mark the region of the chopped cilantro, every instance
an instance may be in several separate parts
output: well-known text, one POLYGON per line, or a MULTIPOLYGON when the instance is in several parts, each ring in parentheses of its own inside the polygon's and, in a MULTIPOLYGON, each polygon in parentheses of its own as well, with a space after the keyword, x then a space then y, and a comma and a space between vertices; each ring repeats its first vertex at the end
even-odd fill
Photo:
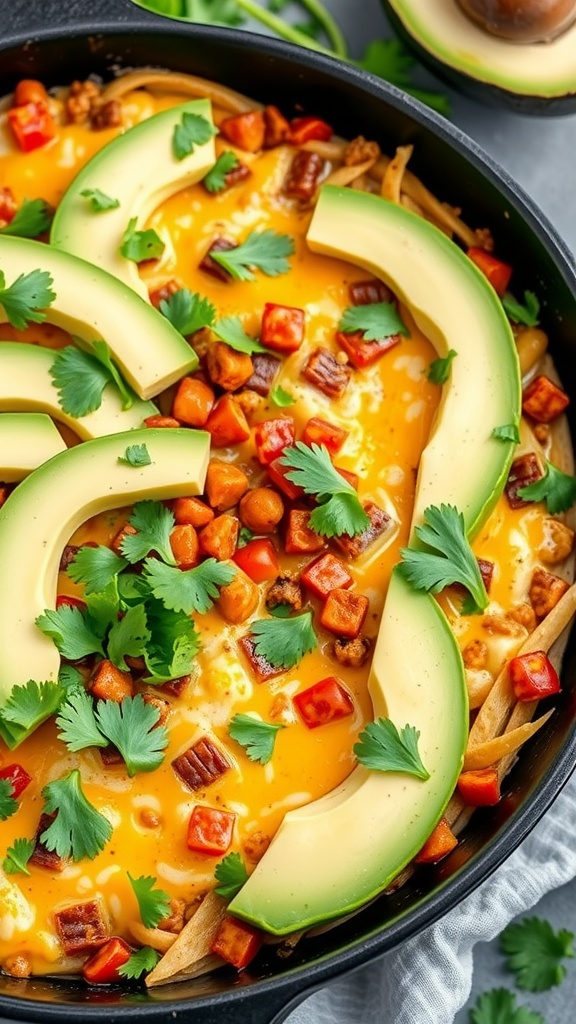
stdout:
POLYGON ((254 538, 255 534, 248 528, 243 525, 240 529, 238 536, 237 547, 240 548, 244 547, 254 538))
POLYGON ((55 610, 47 610, 35 620, 38 627, 45 635, 53 639, 56 646, 62 656, 68 660, 75 661, 94 653, 104 655, 102 644, 102 637, 97 634, 87 617, 78 607, 65 605, 55 610))
POLYGON ((439 357, 431 362, 429 368, 427 375, 427 379, 432 383, 442 385, 447 382, 450 372, 452 360, 457 356, 457 352, 451 348, 445 357, 439 357))
POLYGON ((290 267, 287 258, 295 252, 294 241, 290 236, 279 234, 270 228, 260 231, 251 231, 243 243, 230 250, 210 253, 212 259, 217 262, 237 280, 248 281, 254 279, 253 268, 260 270, 266 275, 272 277, 289 272, 290 267))
POLYGON ((218 131, 204 116, 189 112, 184 112, 179 122, 174 129, 172 144, 173 153, 177 160, 181 160, 195 151, 195 146, 205 145, 218 131))
POLYGON ((65 690, 66 698, 69 698, 72 694, 84 689, 84 685, 82 673, 78 669, 71 665, 62 664, 59 670, 58 681, 65 690))
POLYGON ((52 278, 48 272, 37 269, 27 274, 22 274, 7 288, 4 272, 0 271, 0 305, 3 309, 7 320, 15 329, 22 330, 31 322, 40 323, 46 319, 46 309, 56 300, 56 295, 51 289, 53 282, 52 278))
POLYGON ((196 630, 193 620, 186 613, 170 611, 160 602, 152 598, 146 602, 147 614, 147 623, 152 635, 145 653, 145 660, 149 674, 144 681, 156 684, 190 674, 194 666, 194 661, 200 646, 200 637, 196 630))
POLYGON ((108 636, 107 650, 109 659, 121 670, 128 671, 128 666, 125 661, 125 656, 136 657, 142 656, 151 637, 151 633, 147 626, 146 610, 144 604, 136 604, 128 609, 113 625, 108 636))
POLYGON ((400 772, 413 775, 425 781, 431 776, 422 763, 418 749, 419 732, 415 727, 407 724, 400 732, 390 719, 380 718, 376 721, 368 724, 359 737, 359 741, 353 748, 359 762, 369 769, 387 772, 400 772))
POLYGON ((94 341, 89 352, 74 346, 67 346, 58 352, 50 369, 53 385, 58 390, 58 400, 62 410, 74 417, 84 416, 98 409, 102 403, 102 395, 106 386, 112 383, 118 387, 122 401, 122 408, 126 411, 132 404, 132 394, 112 361, 108 345, 101 341, 94 341))
POLYGON ((292 394, 287 391, 279 385, 278 385, 272 389, 269 396, 272 403, 278 407, 285 408, 292 406, 296 401, 292 394))
POLYGON ((470 1021, 474 1024, 545 1024, 544 1019, 540 1013, 535 1012, 524 1006, 517 1006, 515 994, 505 989, 494 989, 479 996, 475 1007, 470 1010, 470 1021))
POLYGON ((210 300, 197 293, 192 293, 188 288, 181 288, 167 299, 160 301, 159 307, 160 311, 183 336, 188 336, 205 327, 211 327, 216 317, 216 310, 210 300))
POLYGON ((562 928, 556 933, 548 921, 537 917, 532 917, 508 925, 500 935, 500 947, 507 956, 506 966, 515 973, 518 988, 534 992, 546 991, 562 982, 566 974, 566 969, 562 962, 566 958, 574 958, 574 933, 562 928))
POLYGON ((170 912, 170 897, 168 893, 160 889, 154 889, 156 878, 151 876, 140 876, 135 878, 127 871, 129 880, 137 900, 141 919, 146 928, 156 928, 162 919, 168 916, 170 912))
POLYGON ((84 585, 86 595, 103 592, 123 569, 128 565, 128 561, 103 544, 93 548, 87 545, 81 547, 67 567, 66 573, 75 583, 84 585))
POLYGON ((32 732, 57 711, 66 695, 66 690, 60 683, 51 681, 39 682, 29 680, 26 684, 14 686, 7 701, 0 711, 0 717, 15 746, 28 737, 32 732))
POLYGON ((14 788, 12 782, 8 779, 0 778, 0 821, 6 820, 14 814, 18 809, 18 801, 13 797, 14 788))
POLYGON ((189 614, 195 611, 203 614, 210 608, 219 595, 219 588, 230 583, 236 575, 237 570, 233 566, 222 563, 210 557, 194 568, 187 570, 165 565, 156 559, 147 558, 145 563, 144 571, 152 593, 168 609, 189 614))
POLYGON ((275 667, 288 669, 299 663, 303 656, 317 647, 317 640, 312 625, 312 617, 311 612, 307 611, 291 618, 282 619, 274 618, 254 621, 251 625, 251 634, 253 635, 256 654, 262 656, 275 667))
POLYGON ((353 306, 345 309, 338 324, 338 330, 346 333, 363 332, 364 341, 380 340, 399 334, 408 336, 409 332, 398 312, 394 303, 386 302, 379 302, 353 306))
POLYGON ((131 563, 135 563, 146 557, 153 550, 168 564, 175 566, 176 562, 170 544, 170 534, 175 524, 173 513, 160 502, 152 500, 145 500, 135 504, 133 511, 129 518, 129 523, 137 531, 134 535, 129 534, 125 535, 120 545, 123 556, 131 563))
POLYGON ((164 251, 165 244, 154 229, 136 230, 137 217, 130 219, 128 226, 123 236, 120 248, 121 254, 127 259, 135 263, 139 263, 160 257, 164 251))
POLYGON ((0 229, 0 235, 7 235, 34 239, 49 229, 54 214, 48 203, 41 199, 28 200, 24 199, 23 203, 11 221, 0 229))
POLYGON ((118 457, 118 462, 134 467, 141 467, 151 465, 152 461, 147 447, 145 443, 139 445, 137 444, 128 446, 125 451, 124 455, 118 457))
POLYGON ((514 423, 510 423, 494 428, 491 436, 498 440, 507 441, 512 441, 515 443, 520 443, 520 435, 518 425, 514 423))
POLYGON ((506 313, 510 320, 516 323, 532 327, 538 326, 539 322, 540 303, 536 295, 530 291, 524 291, 524 304, 516 300, 512 294, 506 293, 502 300, 502 304, 506 313))
POLYGON ((277 731, 285 727, 281 724, 270 724, 250 715, 242 714, 235 714, 228 727, 229 736, 246 749, 247 755, 251 761, 256 761, 263 765, 267 764, 272 759, 277 731))
POLYGON ((314 443, 310 446, 298 441, 293 448, 286 451, 279 461, 281 465, 289 467, 291 471, 286 474, 287 479, 304 489, 306 494, 315 495, 318 505, 310 515, 310 527, 322 536, 330 537, 344 535, 353 536, 364 531, 370 524, 369 518, 362 506, 356 491, 349 482, 344 479, 333 465, 326 447, 314 443))
POLYGON ((35 841, 27 838, 17 838, 12 846, 8 847, 2 866, 6 874, 22 873, 29 876, 30 872, 27 866, 35 848, 35 841))
POLYGON ((133 697, 125 697, 120 704, 113 700, 100 701, 94 713, 99 729, 119 750, 126 764, 128 776, 132 777, 138 772, 149 772, 155 770, 164 760, 163 752, 169 741, 167 730, 163 725, 158 725, 159 711, 157 707, 145 701, 140 693, 133 697))
POLYGON ((527 501, 545 501, 547 510, 553 515, 566 511, 576 502, 576 477, 565 474, 553 465, 546 459, 546 473, 544 477, 518 490, 518 496, 527 501))
POLYGON ((222 191, 226 186, 226 177, 229 172, 238 166, 239 161, 235 153, 229 150, 222 153, 217 159, 215 163, 203 179, 203 183, 206 189, 211 193, 216 193, 222 191))
POLYGON ((56 724, 60 732, 60 739, 67 745, 69 750, 73 752, 90 747, 104 747, 108 745, 108 740, 99 729, 95 719, 93 698, 83 689, 70 695, 62 706, 56 719, 56 724))
POLYGON ((241 320, 239 316, 230 316, 218 319, 212 326, 213 332, 224 342, 237 351, 249 354, 256 352, 264 352, 268 350, 245 332, 241 320))
POLYGON ((119 208, 120 204, 119 200, 109 196, 97 188, 95 189, 86 189, 81 191, 80 195, 89 201, 92 212, 98 213, 107 211, 112 209, 119 208))
POLYGON ((92 860, 102 850, 112 835, 112 826, 105 816, 98 812, 87 799, 82 789, 79 769, 74 769, 65 776, 46 785, 42 791, 42 795, 45 801, 45 813, 57 815, 53 822, 40 836, 40 841, 51 851, 55 851, 62 858, 71 858, 76 862, 86 857, 92 860))
POLYGON ((142 974, 151 972, 160 959, 160 955, 157 951, 150 947, 145 946, 133 952, 127 962, 118 968, 118 973, 120 976, 130 980, 139 978, 142 974))
POLYGON ((220 884, 215 888, 215 892, 226 899, 230 899, 237 894, 248 879, 248 875, 245 866, 239 853, 233 852, 224 857, 216 866, 214 874, 216 879, 220 884))

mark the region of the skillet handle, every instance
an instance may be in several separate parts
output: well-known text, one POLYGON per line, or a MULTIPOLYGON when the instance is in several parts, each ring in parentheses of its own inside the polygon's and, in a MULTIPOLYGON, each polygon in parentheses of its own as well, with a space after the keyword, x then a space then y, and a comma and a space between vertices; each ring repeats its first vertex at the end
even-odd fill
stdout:
POLYGON ((73 34, 80 32, 90 33, 94 31, 94 26, 98 25, 98 31, 108 28, 115 28, 157 25, 159 16, 145 10, 130 0, 92 0, 88 3, 84 0, 14 0, 10 3, 0 2, 0 38, 11 37, 33 38, 37 31, 73 34))

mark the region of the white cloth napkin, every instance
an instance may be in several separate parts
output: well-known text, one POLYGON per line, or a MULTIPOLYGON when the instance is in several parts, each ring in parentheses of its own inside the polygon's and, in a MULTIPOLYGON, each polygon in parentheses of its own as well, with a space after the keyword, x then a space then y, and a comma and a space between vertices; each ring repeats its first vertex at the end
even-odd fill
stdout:
POLYGON ((491 941, 512 918, 534 906, 544 894, 576 877, 576 844, 574 838, 574 824, 576 820, 576 775, 567 785, 542 820, 506 862, 474 892, 445 917, 397 950, 387 954, 374 963, 331 985, 310 997, 287 1018, 286 1024, 451 1024, 457 1011, 466 1003, 471 989, 474 946, 478 941, 491 941))

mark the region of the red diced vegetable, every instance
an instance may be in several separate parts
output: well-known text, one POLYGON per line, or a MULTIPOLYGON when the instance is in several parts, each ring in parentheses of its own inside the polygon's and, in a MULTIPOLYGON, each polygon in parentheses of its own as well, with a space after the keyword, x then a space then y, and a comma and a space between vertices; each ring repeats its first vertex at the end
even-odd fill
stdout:
POLYGON ((511 508, 516 510, 532 503, 528 500, 521 499, 518 494, 519 490, 542 478, 544 474, 539 458, 533 451, 519 456, 512 462, 505 488, 506 495, 511 508))
POLYGON ((333 134, 333 128, 326 122, 317 117, 311 116, 305 116, 293 119, 290 123, 290 141, 295 145, 299 146, 309 141, 329 141, 333 134))
POLYGON ((320 681, 293 697, 293 702, 307 727, 311 729, 346 717, 353 713, 354 709, 353 701, 349 693, 335 677, 329 677, 320 681))
POLYGON ((570 403, 570 397, 545 375, 539 375, 531 382, 523 393, 522 408, 524 413, 540 423, 549 423, 562 414, 570 403))
POLYGON ((11 108, 7 113, 8 121, 21 151, 27 153, 43 146, 54 138, 57 132, 56 125, 46 106, 42 103, 36 102, 29 102, 20 106, 11 108))
POLYGON ((77 608, 83 611, 86 607, 86 603, 81 599, 68 595, 58 595, 56 599, 56 610, 65 607, 77 608))
POLYGON ((267 471, 271 482, 291 500, 296 500, 304 495, 304 490, 287 478, 287 474, 293 471, 290 467, 283 465, 280 456, 270 463, 267 467, 267 471))
POLYGON ((190 850, 201 853, 218 856, 226 853, 231 844, 234 825, 236 817, 234 813, 202 805, 195 805, 189 820, 187 840, 187 845, 190 850))
POLYGON ((512 266, 498 259, 482 248, 472 247, 467 250, 467 255, 470 258, 486 277, 497 293, 501 298, 505 293, 509 285, 513 270, 512 266))
POLYGON ((46 869, 52 871, 62 872, 67 865, 67 861, 63 858, 54 850, 48 850, 46 846, 40 841, 40 837, 44 834, 54 821, 56 816, 55 814, 51 815, 43 812, 40 817, 34 838, 35 842, 34 850, 30 858, 29 863, 46 869))
POLYGON ((357 369, 361 369, 373 363, 394 347, 400 343, 402 335, 397 334, 381 339, 369 341, 364 341, 364 332, 357 331, 352 333, 337 332, 336 339, 338 343, 348 356, 350 361, 357 369))
POLYGON ((101 899, 92 899, 68 906, 54 912, 54 919, 59 939, 66 955, 71 956, 80 955, 105 944, 110 937, 108 925, 105 919, 101 899))
POLYGON ((521 701, 533 701, 560 692, 561 687, 558 675, 554 667, 544 651, 535 651, 513 658, 508 665, 509 676, 516 698, 521 701))
POLYGON ((287 554, 315 553, 321 550, 325 545, 325 540, 309 526, 310 513, 308 510, 290 509, 288 516, 288 522, 285 541, 285 550, 287 554))
POLYGON ((202 381, 191 377, 184 377, 178 385, 172 406, 173 417, 180 422, 192 427, 204 427, 214 404, 215 398, 214 391, 202 381))
POLYGON ((455 848, 458 843, 458 839, 454 834, 445 818, 441 818, 438 824, 415 858, 415 862, 419 864, 426 863, 435 863, 447 855, 455 848))
POLYGON ((351 587, 354 581, 343 562, 329 552, 307 565, 301 577, 301 582, 318 597, 325 601, 329 593, 337 588, 341 590, 351 587))
POLYGON ((82 972, 86 981, 91 984, 110 984, 122 980, 117 970, 124 965, 130 958, 132 951, 126 942, 118 936, 114 936, 104 945, 83 965, 82 972))
POLYGON ((243 411, 229 394, 225 394, 215 404, 204 426, 211 435, 213 447, 226 447, 246 441, 250 436, 250 428, 243 411))
POLYGON ((248 152, 256 152, 263 147, 265 134, 265 123, 263 111, 253 110, 242 114, 234 115, 223 120, 219 126, 221 134, 231 143, 248 152))
POLYGON ((294 444, 295 436, 294 422, 292 418, 280 417, 263 421, 255 428, 255 441, 257 456, 262 465, 268 465, 273 462, 283 453, 284 449, 294 444))
POLYGON ((320 622, 323 627, 340 637, 355 638, 360 632, 369 608, 369 601, 366 596, 338 588, 330 590, 320 617, 320 622))
POLYGON ((457 788, 462 798, 467 805, 476 807, 483 806, 492 806, 498 803, 501 795, 498 774, 495 768, 486 768, 482 769, 466 771, 461 773, 457 782, 457 788))
POLYGON ((246 923, 226 915, 222 921, 211 947, 212 952, 218 955, 231 964, 238 970, 245 968, 256 955, 262 944, 262 936, 258 929, 246 923))
POLYGON ((270 105, 265 107, 263 112, 265 125, 264 148, 273 148, 288 140, 290 133, 290 125, 288 121, 276 106, 270 105))
POLYGON ((358 489, 359 479, 359 475, 349 470, 343 468, 339 466, 334 467, 341 476, 356 490, 358 489))
POLYGON ((119 669, 109 660, 103 659, 96 667, 90 681, 90 691, 95 698, 106 700, 111 700, 121 703, 124 698, 134 696, 135 690, 132 678, 130 674, 119 669))
POLYGON ((485 559, 477 558, 478 564, 484 585, 487 593, 489 593, 492 581, 494 570, 494 562, 485 559))
POLYGON ((2 187, 0 190, 0 226, 4 226, 12 221, 17 211, 17 204, 12 190, 8 187, 2 187))
POLYGON ((257 654, 255 647, 255 643, 251 636, 244 636, 239 641, 239 646, 247 659, 256 677, 257 682, 261 683, 266 681, 285 672, 283 667, 277 667, 271 664, 263 655, 257 654))
POLYGON ((149 293, 149 299, 151 303, 155 308, 159 309, 161 301, 167 301, 175 294, 182 289, 182 285, 177 280, 173 278, 163 284, 149 293))
POLYGON ((277 552, 270 538, 256 538, 242 547, 237 549, 233 557, 237 565, 256 583, 276 578, 280 570, 277 552))
POLYGON ((0 768, 0 779, 8 780, 12 786, 12 797, 18 799, 22 793, 31 782, 31 778, 25 769, 19 763, 13 763, 0 768))
POLYGON ((331 456, 336 455, 342 447, 348 435, 348 431, 319 417, 312 417, 306 424, 302 437, 303 442, 309 446, 314 443, 325 446, 331 456))
POLYGON ((153 415, 144 419, 145 427, 152 428, 179 428, 181 425, 180 421, 171 416, 153 415))
POLYGON ((16 84, 12 99, 12 106, 16 107, 25 105, 29 103, 39 103, 46 106, 49 101, 49 95, 43 83, 38 80, 32 79, 22 79, 16 84))
POLYGON ((304 339, 305 325, 305 314, 303 309, 271 303, 266 303, 263 311, 260 339, 261 343, 269 348, 282 353, 291 353, 299 349, 304 339))

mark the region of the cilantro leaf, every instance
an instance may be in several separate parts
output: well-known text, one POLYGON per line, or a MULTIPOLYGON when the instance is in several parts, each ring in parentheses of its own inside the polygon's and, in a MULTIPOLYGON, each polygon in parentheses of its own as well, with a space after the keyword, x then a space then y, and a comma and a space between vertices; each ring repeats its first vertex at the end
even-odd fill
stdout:
POLYGON ((67 699, 73 694, 77 693, 84 690, 84 686, 83 677, 81 673, 78 669, 71 665, 62 664, 59 669, 58 682, 64 687, 67 699))
POLYGON ((127 979, 138 979, 142 974, 151 972, 160 959, 160 955, 157 951, 150 947, 142 947, 131 954, 129 960, 118 968, 118 974, 127 979))
POLYGON ((116 198, 112 198, 97 188, 95 189, 86 189, 81 191, 80 195, 89 200, 90 205, 92 212, 98 213, 107 211, 113 209, 119 208, 121 202, 116 198))
POLYGON ((168 893, 160 889, 153 888, 157 878, 150 876, 140 876, 136 879, 127 871, 129 880, 137 900, 141 919, 146 928, 156 928, 161 920, 170 914, 170 897, 168 893))
POLYGON ((69 750, 74 752, 89 747, 104 747, 108 745, 108 740, 100 731, 96 722, 92 697, 84 690, 79 691, 70 695, 60 709, 56 722, 62 741, 67 745, 69 750))
POLYGON ((218 131, 204 116, 190 112, 184 112, 179 123, 174 128, 172 143, 173 152, 176 159, 181 160, 195 151, 196 146, 206 144, 218 131))
MULTIPOLYGON (((489 602, 478 564, 467 540, 463 515, 453 506, 443 504, 439 507, 430 505, 424 512, 424 525, 416 527, 416 535, 427 549, 402 548, 400 554, 402 559, 397 570, 414 589, 427 591, 436 594, 451 584, 458 583, 467 588, 474 602, 474 611, 484 611, 489 602)), ((467 607, 467 614, 473 610, 467 607)))
POLYGON ((95 340, 92 344, 92 352, 102 365, 107 369, 111 379, 116 385, 120 393, 122 401, 122 409, 125 410, 131 408, 133 401, 132 393, 113 361, 110 348, 107 343, 101 340, 95 340))
POLYGON ((125 451, 124 455, 118 457, 118 462, 134 467, 139 467, 151 465, 152 461, 146 443, 138 444, 128 446, 125 451))
POLYGON ((237 351, 249 354, 256 352, 264 352, 269 351, 257 341, 245 332, 241 320, 239 316, 230 316, 218 319, 212 326, 213 332, 224 342, 237 351))
POLYGON ((27 866, 29 860, 35 848, 35 841, 27 838, 17 838, 12 846, 8 847, 5 858, 2 863, 2 867, 6 874, 22 873, 29 876, 30 872, 27 866))
POLYGON ((49 229, 54 214, 48 203, 41 199, 29 200, 25 198, 22 204, 11 221, 0 229, 0 235, 7 235, 34 239, 49 229))
POLYGON ((561 929, 556 933, 548 921, 537 917, 523 919, 520 923, 510 923, 500 935, 500 947, 507 956, 506 967, 515 973, 518 988, 534 992, 543 992, 561 983, 566 975, 566 969, 562 963, 563 958, 575 957, 573 932, 561 929))
POLYGON ((565 474, 553 465, 546 459, 546 474, 540 479, 518 490, 518 496, 527 501, 545 501, 547 510, 553 515, 566 511, 576 502, 576 477, 565 474))
POLYGON ((524 305, 520 302, 510 293, 506 293, 502 300, 502 304, 507 315, 511 321, 531 327, 537 326, 539 322, 540 303, 536 295, 530 291, 524 291, 524 305))
POLYGON ((0 711, 0 718, 6 726, 14 745, 19 744, 52 715, 57 711, 66 695, 65 688, 59 682, 47 681, 40 683, 30 679, 26 684, 14 686, 7 701, 0 711))
POLYGON ((85 615, 93 632, 103 640, 111 626, 117 622, 120 609, 120 603, 117 578, 113 577, 106 589, 102 591, 85 595, 86 609, 85 615))
POLYGON ((450 372, 452 360, 457 356, 457 352, 451 348, 445 357, 439 357, 431 362, 429 368, 427 375, 427 379, 432 383, 441 385, 447 382, 450 372))
POLYGON ((45 801, 45 813, 56 814, 56 818, 40 837, 40 841, 51 851, 55 851, 62 858, 71 858, 76 862, 86 857, 92 860, 102 850, 111 837, 113 829, 107 818, 95 809, 87 799, 82 789, 79 769, 74 769, 66 776, 50 783, 43 788, 42 795, 45 801))
POLYGON ((498 440, 507 441, 512 441, 515 443, 520 443, 520 435, 518 425, 514 423, 512 423, 499 426, 494 428, 491 436, 498 440))
POLYGON ((422 763, 418 749, 419 732, 415 727, 407 724, 400 732, 390 719, 379 718, 376 722, 367 724, 365 730, 359 734, 359 741, 353 748, 359 762, 369 769, 391 772, 400 772, 413 775, 423 780, 427 779, 431 776, 422 763))
POLYGON ((516 1005, 516 996, 507 989, 494 989, 479 996, 476 1005, 470 1012, 470 1019, 473 1024, 545 1024, 544 1019, 541 1014, 533 1011, 526 1007, 516 1005))
POLYGON ((159 306, 160 311, 183 336, 188 336, 205 327, 211 327, 216 317, 216 309, 209 299, 203 297, 198 293, 192 293, 188 288, 182 288, 177 291, 166 300, 161 300, 159 306))
POLYGON ((237 548, 241 548, 245 546, 253 539, 255 535, 253 531, 246 527, 242 526, 239 531, 237 543, 237 548))
POLYGON ((348 307, 343 313, 337 328, 340 331, 347 333, 363 332, 365 341, 380 340, 399 334, 409 336, 408 329, 401 319, 394 303, 386 302, 380 302, 348 307))
POLYGON ((248 874, 239 852, 233 852, 224 857, 216 866, 214 874, 216 879, 220 884, 215 888, 215 892, 219 895, 225 898, 231 898, 236 895, 248 879, 248 874))
POLYGON ((270 724, 250 715, 240 714, 235 714, 228 727, 229 736, 246 749, 247 755, 251 761, 256 761, 263 765, 267 764, 271 759, 274 749, 276 733, 285 726, 281 724, 270 724))
POLYGON ((84 416, 98 409, 102 403, 102 395, 106 386, 113 382, 118 388, 121 395, 123 409, 128 409, 132 403, 132 396, 110 356, 110 351, 106 343, 95 341, 89 352, 74 346, 67 346, 59 351, 55 358, 50 371, 54 386, 58 392, 58 400, 62 409, 71 416, 78 417, 84 416))
POLYGON ((152 598, 147 603, 147 623, 152 635, 144 656, 149 674, 144 681, 156 684, 190 674, 194 666, 194 661, 200 647, 200 637, 196 630, 193 620, 185 613, 168 610, 158 601, 152 598))
POLYGON ((230 250, 210 253, 212 259, 219 263, 236 280, 248 281, 254 279, 253 268, 260 269, 265 275, 273 277, 290 272, 290 266, 286 257, 292 255, 295 250, 294 240, 289 236, 280 234, 271 229, 260 231, 251 231, 243 243, 230 250))
POLYGON ((203 179, 203 183, 208 192, 215 193, 222 191, 226 186, 226 175, 232 170, 237 167, 239 162, 236 154, 229 150, 222 153, 217 159, 215 163, 203 179))
POLYGON ((275 667, 288 669, 297 664, 306 653, 310 652, 317 647, 317 640, 312 625, 312 617, 311 612, 307 611, 291 618, 282 619, 274 618, 254 621, 251 625, 251 633, 254 639, 254 647, 257 654, 265 658, 275 667))
POLYGON ((14 787, 10 779, 0 778, 0 821, 6 820, 14 814, 18 809, 18 801, 13 797, 14 787))
POLYGON ((370 526, 370 519, 363 508, 355 490, 349 482, 344 479, 333 465, 328 451, 325 446, 314 443, 310 447, 299 440, 293 448, 286 450, 279 463, 292 471, 286 474, 287 479, 304 489, 306 494, 314 495, 319 505, 311 514, 310 525, 316 532, 328 537, 345 535, 352 536, 362 532, 370 526))
POLYGON ((157 258, 161 256, 165 248, 165 244, 154 229, 148 229, 140 231, 136 229, 137 217, 130 219, 120 246, 120 252, 125 258, 133 262, 138 263, 157 258))
POLYGON ((127 560, 118 555, 104 544, 94 548, 86 545, 81 547, 67 567, 66 573, 75 583, 84 585, 86 595, 103 592, 115 578, 128 564, 127 560))
POLYGON ((107 646, 109 659, 121 670, 128 671, 129 668, 125 661, 125 656, 138 657, 144 654, 151 635, 147 625, 146 611, 144 604, 137 604, 128 609, 121 618, 113 624, 109 634, 107 646))
POLYGON ((271 402, 278 407, 283 408, 289 407, 296 403, 296 399, 291 394, 279 385, 276 385, 271 391, 269 397, 271 402))
POLYGON ((113 700, 100 701, 94 714, 97 724, 102 733, 117 747, 125 761, 128 775, 132 777, 138 772, 149 772, 155 770, 164 760, 163 751, 169 743, 168 733, 164 725, 158 725, 159 711, 157 707, 145 702, 141 694, 131 697, 125 697, 120 704, 113 700))
POLYGON ((145 500, 135 504, 133 511, 129 518, 129 523, 137 532, 133 535, 126 535, 122 540, 120 545, 123 556, 131 563, 135 563, 146 557, 153 550, 168 564, 175 566, 176 562, 170 544, 170 534, 175 524, 173 513, 160 502, 152 500, 145 500))
POLYGON ((219 587, 229 584, 236 575, 237 571, 233 566, 222 563, 213 558, 209 558, 194 568, 185 570, 165 565, 157 560, 148 558, 145 563, 144 569, 152 594, 170 610, 190 614, 195 611, 205 613, 219 596, 219 587))
POLYGON ((38 627, 44 634, 54 640, 56 646, 62 656, 68 660, 75 661, 94 653, 104 655, 101 637, 97 635, 87 617, 78 607, 64 605, 57 610, 47 610, 35 620, 38 627))
POLYGON ((412 83, 412 72, 417 63, 398 39, 388 39, 386 40, 374 40, 368 45, 362 60, 358 62, 360 67, 403 89, 429 106, 445 116, 450 116, 450 101, 446 95, 417 88, 412 83))
POLYGON ((7 288, 4 272, 0 271, 0 305, 3 309, 9 323, 16 329, 23 330, 29 322, 42 323, 46 318, 46 309, 56 300, 56 294, 50 289, 54 281, 48 272, 37 269, 27 274, 22 274, 7 288))

